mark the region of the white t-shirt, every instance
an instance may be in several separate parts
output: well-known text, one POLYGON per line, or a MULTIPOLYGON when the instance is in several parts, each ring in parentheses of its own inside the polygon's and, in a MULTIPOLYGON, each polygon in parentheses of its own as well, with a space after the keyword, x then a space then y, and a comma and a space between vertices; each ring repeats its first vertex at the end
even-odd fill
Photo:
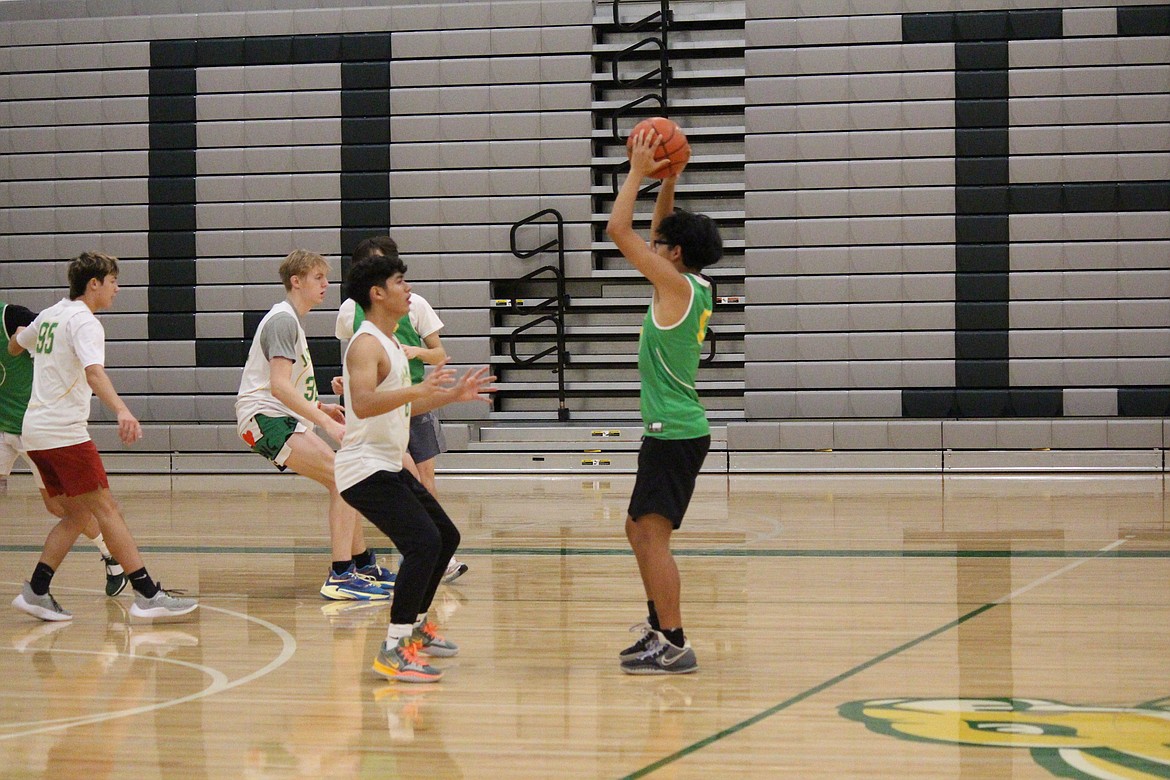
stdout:
MULTIPOLYGON (((271 357, 285 357, 294 361, 292 376, 293 388, 311 402, 316 402, 318 397, 314 372, 305 332, 295 309, 287 300, 275 305, 260 322, 252 342, 242 376, 235 406, 238 433, 243 436, 253 417, 258 413, 273 417, 294 417, 312 429, 313 423, 296 414, 273 396, 271 390, 271 371, 269 361, 271 357), (273 318, 292 318, 285 323, 295 322, 296 332, 292 339, 267 339, 265 329, 273 318), (275 345, 280 345, 273 354, 266 354, 266 348, 275 345)), ((282 325, 278 321, 273 327, 282 325)))
MULTIPOLYGON (((410 296, 408 315, 412 326, 423 340, 442 329, 444 325, 432 306, 422 296, 412 292, 410 296)), ((346 341, 352 338, 355 330, 355 323, 357 308, 356 302, 350 298, 346 298, 340 305, 335 327, 335 335, 339 340, 346 341)))
MULTIPOLYGON (((400 472, 410 433, 411 407, 409 403, 383 414, 361 419, 353 413, 348 365, 343 358, 343 375, 345 386, 346 432, 342 445, 335 458, 335 482, 339 491, 348 489, 378 471, 400 472)), ((367 334, 377 339, 390 358, 390 371, 384 380, 377 386, 377 390, 390 390, 411 387, 411 381, 408 360, 398 343, 368 321, 362 323, 350 344, 350 348, 358 337, 367 334)))
POLYGON ((85 375, 85 367, 92 365, 104 365, 104 328, 83 301, 63 299, 40 313, 29 327, 16 336, 17 340, 34 358, 33 381, 29 405, 23 421, 21 440, 26 450, 45 450, 75 445, 91 440, 87 428, 92 392, 85 375))

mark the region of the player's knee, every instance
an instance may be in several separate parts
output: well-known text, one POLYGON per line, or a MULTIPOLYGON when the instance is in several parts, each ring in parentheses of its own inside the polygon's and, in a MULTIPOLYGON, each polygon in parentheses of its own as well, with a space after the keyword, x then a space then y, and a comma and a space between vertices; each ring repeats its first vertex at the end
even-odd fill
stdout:
POLYGON ((425 559, 437 559, 443 550, 443 539, 437 528, 427 528, 417 532, 407 541, 400 543, 400 548, 404 555, 413 555, 425 559))

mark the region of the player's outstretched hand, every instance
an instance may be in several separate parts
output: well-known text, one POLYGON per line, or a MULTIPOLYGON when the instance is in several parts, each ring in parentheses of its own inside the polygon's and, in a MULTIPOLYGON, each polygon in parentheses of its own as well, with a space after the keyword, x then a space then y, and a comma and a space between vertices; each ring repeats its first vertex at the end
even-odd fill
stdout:
POLYGON ((450 403, 479 400, 490 403, 491 397, 487 394, 496 392, 497 388, 491 384, 498 378, 494 375, 487 375, 488 367, 484 366, 466 371, 449 390, 452 395, 450 403))
POLYGON ((427 373, 423 381, 420 385, 424 391, 424 395, 428 395, 432 393, 442 393, 453 380, 455 376, 455 370, 447 367, 448 359, 445 359, 434 366, 433 370, 427 373))

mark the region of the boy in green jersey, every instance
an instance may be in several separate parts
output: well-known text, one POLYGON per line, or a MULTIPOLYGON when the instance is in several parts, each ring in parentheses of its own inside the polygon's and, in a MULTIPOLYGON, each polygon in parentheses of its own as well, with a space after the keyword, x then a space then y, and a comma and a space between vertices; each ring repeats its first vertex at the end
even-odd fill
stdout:
POLYGON ((700 354, 712 308, 712 284, 699 271, 721 259, 722 241, 717 227, 708 216, 673 209, 677 175, 662 180, 651 223, 651 239, 648 244, 633 228, 634 208, 643 178, 671 163, 653 160, 659 137, 653 130, 635 135, 630 150, 630 171, 615 201, 606 232, 626 259, 653 284, 653 297, 642 326, 639 345, 640 406, 645 432, 639 455, 637 476, 625 525, 648 600, 649 617, 638 640, 619 654, 622 671, 631 674, 674 674, 695 672, 699 665, 682 628, 679 571, 670 550, 670 534, 679 528, 694 490, 696 479, 711 443, 705 410, 694 388, 700 354))

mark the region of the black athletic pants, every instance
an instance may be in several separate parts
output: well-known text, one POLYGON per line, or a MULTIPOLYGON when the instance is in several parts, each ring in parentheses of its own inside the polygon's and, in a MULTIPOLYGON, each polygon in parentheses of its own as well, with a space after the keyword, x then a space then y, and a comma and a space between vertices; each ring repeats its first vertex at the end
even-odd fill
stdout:
POLYGON ((428 610, 450 559, 459 545, 460 533, 437 501, 408 470, 397 472, 379 471, 340 493, 343 499, 368 519, 391 540, 404 557, 397 573, 390 618, 393 624, 415 623, 418 615, 428 610))

